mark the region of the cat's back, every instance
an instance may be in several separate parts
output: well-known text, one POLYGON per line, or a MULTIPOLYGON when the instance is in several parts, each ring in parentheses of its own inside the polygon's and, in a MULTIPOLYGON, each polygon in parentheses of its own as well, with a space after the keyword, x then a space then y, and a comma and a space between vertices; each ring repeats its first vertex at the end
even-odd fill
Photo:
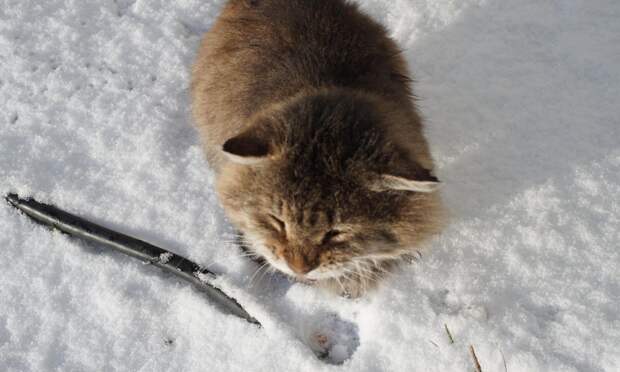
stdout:
POLYGON ((397 47, 381 26, 359 11, 356 6, 341 0, 232 0, 227 3, 216 23, 204 38, 193 71, 192 82, 193 112, 211 163, 217 169, 221 156, 219 150, 223 142, 241 131, 255 113, 291 96, 320 87, 346 87, 388 96, 391 101, 401 101, 406 105, 411 104, 406 65, 397 47))

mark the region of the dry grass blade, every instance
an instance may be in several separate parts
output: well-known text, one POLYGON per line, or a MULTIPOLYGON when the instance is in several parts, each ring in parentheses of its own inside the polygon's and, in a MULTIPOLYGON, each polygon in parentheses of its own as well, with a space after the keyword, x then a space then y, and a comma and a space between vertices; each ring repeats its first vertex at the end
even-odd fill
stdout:
POLYGON ((474 349, 473 345, 470 345, 470 352, 474 361, 474 364, 476 372, 482 372, 482 369, 477 356, 474 349))
POLYGON ((447 325, 448 324, 444 324, 444 327, 449 339, 450 343, 450 344, 454 344, 455 342, 453 337, 447 325))

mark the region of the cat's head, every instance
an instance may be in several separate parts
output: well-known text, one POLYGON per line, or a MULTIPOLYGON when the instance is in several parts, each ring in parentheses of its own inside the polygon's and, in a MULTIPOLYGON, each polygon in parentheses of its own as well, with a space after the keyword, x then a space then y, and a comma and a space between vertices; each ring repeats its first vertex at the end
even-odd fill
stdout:
MULTIPOLYGON (((341 92, 331 93, 326 92, 297 97, 285 104, 259 114, 244 132, 228 140, 222 147, 230 161, 223 167, 218 182, 218 191, 226 211, 233 223, 243 233, 248 247, 282 272, 298 279, 314 281, 351 276, 372 275, 371 271, 385 261, 395 260, 411 252, 411 248, 436 231, 439 202, 435 192, 439 181, 416 158, 412 151, 398 145, 399 140, 390 128, 403 127, 389 121, 406 119, 387 110, 381 102, 371 97, 341 92)), ((415 140, 426 148, 423 136, 415 140)), ((420 130, 413 122, 411 131, 420 130)))

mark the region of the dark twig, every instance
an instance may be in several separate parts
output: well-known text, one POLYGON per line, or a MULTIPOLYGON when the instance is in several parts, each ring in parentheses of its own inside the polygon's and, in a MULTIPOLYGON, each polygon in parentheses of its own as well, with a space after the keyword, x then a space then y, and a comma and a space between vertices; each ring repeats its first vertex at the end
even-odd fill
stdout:
POLYGON ((185 258, 151 244, 106 228, 59 209, 53 206, 40 203, 32 199, 21 199, 18 195, 10 194, 5 197, 9 204, 18 209, 37 222, 65 233, 73 237, 100 244, 109 248, 151 264, 175 275, 193 284, 206 294, 219 308, 229 314, 235 315, 260 326, 259 322, 247 313, 236 300, 230 297, 221 290, 207 282, 216 277, 213 273, 199 265, 185 258))
POLYGON ((447 325, 448 324, 444 324, 444 327, 449 339, 450 343, 450 344, 454 344, 455 342, 453 337, 447 325))

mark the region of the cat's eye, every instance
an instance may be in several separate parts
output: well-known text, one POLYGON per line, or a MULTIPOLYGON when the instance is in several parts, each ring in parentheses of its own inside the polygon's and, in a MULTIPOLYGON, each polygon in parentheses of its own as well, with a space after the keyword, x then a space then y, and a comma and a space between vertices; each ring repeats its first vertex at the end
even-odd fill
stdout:
POLYGON ((283 221, 279 218, 273 215, 269 214, 268 216, 272 226, 279 232, 281 233, 285 233, 286 229, 286 225, 284 221, 283 221))
POLYGON ((342 235, 342 232, 338 230, 329 230, 324 236, 321 243, 323 245, 331 243, 336 239, 342 235))

